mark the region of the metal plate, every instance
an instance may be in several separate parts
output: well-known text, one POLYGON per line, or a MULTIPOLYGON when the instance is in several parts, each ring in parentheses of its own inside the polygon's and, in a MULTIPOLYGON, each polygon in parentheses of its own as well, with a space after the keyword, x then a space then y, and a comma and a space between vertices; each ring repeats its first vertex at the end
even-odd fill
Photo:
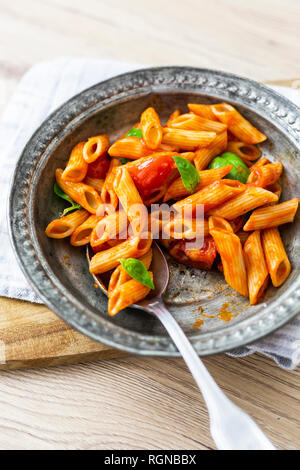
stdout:
MULTIPOLYGON (((270 89, 255 82, 228 73, 185 67, 162 67, 142 70, 122 75, 98 84, 73 98, 52 114, 41 126, 27 144, 18 163, 13 180, 9 204, 10 231, 15 251, 25 275, 43 301, 64 320, 91 338, 121 349, 140 354, 175 356, 179 353, 157 320, 143 312, 128 308, 111 319, 107 314, 107 300, 100 290, 95 288, 87 266, 84 250, 71 247, 68 241, 48 239, 43 232, 49 221, 57 216, 64 205, 53 194, 55 168, 64 166, 74 145, 90 136, 106 132, 114 139, 136 122, 144 109, 152 104, 164 119, 175 109, 186 111, 187 102, 211 103, 225 101, 233 104, 255 125, 268 136, 268 141, 260 146, 263 153, 273 161, 282 161, 285 169, 282 201, 299 195, 300 181, 300 111, 294 104, 270 89)), ((300 294, 300 264, 298 231, 300 218, 298 214, 295 223, 284 227, 282 233, 292 265, 292 272, 286 283, 278 289, 269 288, 264 303, 250 307, 247 301, 227 286, 219 272, 205 272, 184 267, 171 260, 171 280, 165 299, 169 308, 190 338, 198 353, 204 355, 225 351, 251 342, 271 332, 285 323, 298 313, 300 294), (223 321, 218 314, 225 302, 233 315, 230 322, 223 321), (193 328, 195 321, 199 317, 200 307, 208 317, 200 329, 193 328)))

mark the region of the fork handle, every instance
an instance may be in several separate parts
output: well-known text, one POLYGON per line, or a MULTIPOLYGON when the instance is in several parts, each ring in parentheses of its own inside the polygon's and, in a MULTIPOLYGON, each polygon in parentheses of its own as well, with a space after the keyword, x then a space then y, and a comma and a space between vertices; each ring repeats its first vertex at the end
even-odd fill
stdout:
POLYGON ((250 417, 244 412, 230 401, 215 382, 199 357, 185 334, 170 312, 166 308, 161 298, 156 300, 146 306, 162 323, 180 352, 195 380, 202 394, 207 406, 209 412, 211 433, 218 449, 239 450, 237 449, 250 450, 275 450, 274 446, 250 417))

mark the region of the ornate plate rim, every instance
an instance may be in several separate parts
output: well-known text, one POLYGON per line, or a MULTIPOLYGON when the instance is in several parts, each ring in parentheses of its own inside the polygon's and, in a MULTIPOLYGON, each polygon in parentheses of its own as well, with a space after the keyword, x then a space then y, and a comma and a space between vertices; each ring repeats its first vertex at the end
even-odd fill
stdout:
MULTIPOLYGON (((170 66, 141 69, 114 77, 87 89, 70 99, 48 117, 36 131, 26 145, 18 161, 12 178, 8 209, 8 222, 11 240, 20 266, 28 281, 46 305, 65 321, 86 335, 109 346, 142 355, 180 356, 169 337, 138 334, 109 322, 105 318, 97 316, 95 311, 87 311, 86 307, 69 293, 64 294, 59 282, 47 269, 47 262, 43 263, 31 225, 27 201, 30 202, 31 186, 34 170, 45 157, 47 149, 72 122, 86 119, 88 115, 119 100, 126 98, 139 92, 147 94, 152 92, 186 90, 215 96, 219 91, 225 97, 245 106, 262 115, 286 133, 300 150, 300 111, 297 106, 276 92, 257 82, 232 74, 214 70, 189 67, 170 66)), ((227 351, 250 343, 274 331, 294 317, 298 312, 297 305, 300 299, 300 274, 295 281, 278 300, 274 302, 263 311, 236 324, 227 326, 225 330, 209 332, 193 336, 191 340, 199 355, 207 355, 227 351)))

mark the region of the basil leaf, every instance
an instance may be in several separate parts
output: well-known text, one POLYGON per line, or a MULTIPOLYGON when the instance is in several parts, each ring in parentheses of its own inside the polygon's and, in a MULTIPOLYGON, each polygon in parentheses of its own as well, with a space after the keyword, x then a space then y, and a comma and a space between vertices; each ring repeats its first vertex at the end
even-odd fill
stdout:
POLYGON ((184 187, 190 192, 193 193, 200 182, 200 176, 198 172, 191 162, 184 158, 179 156, 173 156, 174 161, 181 176, 184 187))
POLYGON ((59 197, 67 201, 71 204, 74 204, 73 200, 66 194, 63 191, 59 186, 57 182, 55 182, 54 187, 54 193, 59 197))
POLYGON ((68 214, 68 213, 73 211, 76 210, 82 209, 82 207, 76 203, 71 206, 65 209, 62 214, 62 217, 68 214))
POLYGON ((53 188, 55 194, 62 199, 67 201, 72 206, 67 208, 63 211, 62 216, 64 216, 70 212, 82 208, 79 204, 75 203, 68 195, 63 192, 63 191, 55 181, 54 188, 53 188))
POLYGON ((127 136, 132 136, 140 138, 143 138, 143 135, 141 129, 137 128, 133 128, 128 131, 127 136))
POLYGON ((150 288, 154 290, 156 288, 155 287, 150 275, 145 266, 140 260, 133 258, 129 258, 127 259, 121 259, 119 260, 122 266, 132 278, 139 282, 145 286, 150 288))
POLYGON ((122 157, 119 159, 122 165, 123 165, 133 160, 130 159, 127 159, 127 158, 122 157))

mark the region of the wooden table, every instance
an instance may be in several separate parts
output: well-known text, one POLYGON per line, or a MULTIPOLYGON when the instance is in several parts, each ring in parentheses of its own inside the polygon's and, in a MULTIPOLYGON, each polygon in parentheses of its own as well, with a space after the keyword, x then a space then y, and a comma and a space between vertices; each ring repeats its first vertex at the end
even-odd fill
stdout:
MULTIPOLYGON (((299 48, 300 5, 298 0, 244 0, 186 0, 182 3, 169 0, 131 0, 126 2, 122 0, 15 0, 11 2, 0 0, 0 104, 2 109, 23 73, 35 62, 60 55, 85 56, 142 62, 154 65, 171 64, 184 64, 222 69, 264 81, 300 77, 299 48)), ((201 396, 182 360, 175 360, 127 356, 93 363, 40 369, 0 372, 0 449, 92 449, 212 449, 214 445, 209 433, 207 412, 201 396)), ((239 359, 218 355, 203 360, 216 380, 231 399, 252 415, 278 447, 282 449, 300 449, 300 369, 290 372, 282 370, 272 361, 260 355, 239 359)), ((14 301, 0 300, 0 308, 15 307, 14 301)), ((31 309, 30 305, 24 303, 24 309, 31 309)))

